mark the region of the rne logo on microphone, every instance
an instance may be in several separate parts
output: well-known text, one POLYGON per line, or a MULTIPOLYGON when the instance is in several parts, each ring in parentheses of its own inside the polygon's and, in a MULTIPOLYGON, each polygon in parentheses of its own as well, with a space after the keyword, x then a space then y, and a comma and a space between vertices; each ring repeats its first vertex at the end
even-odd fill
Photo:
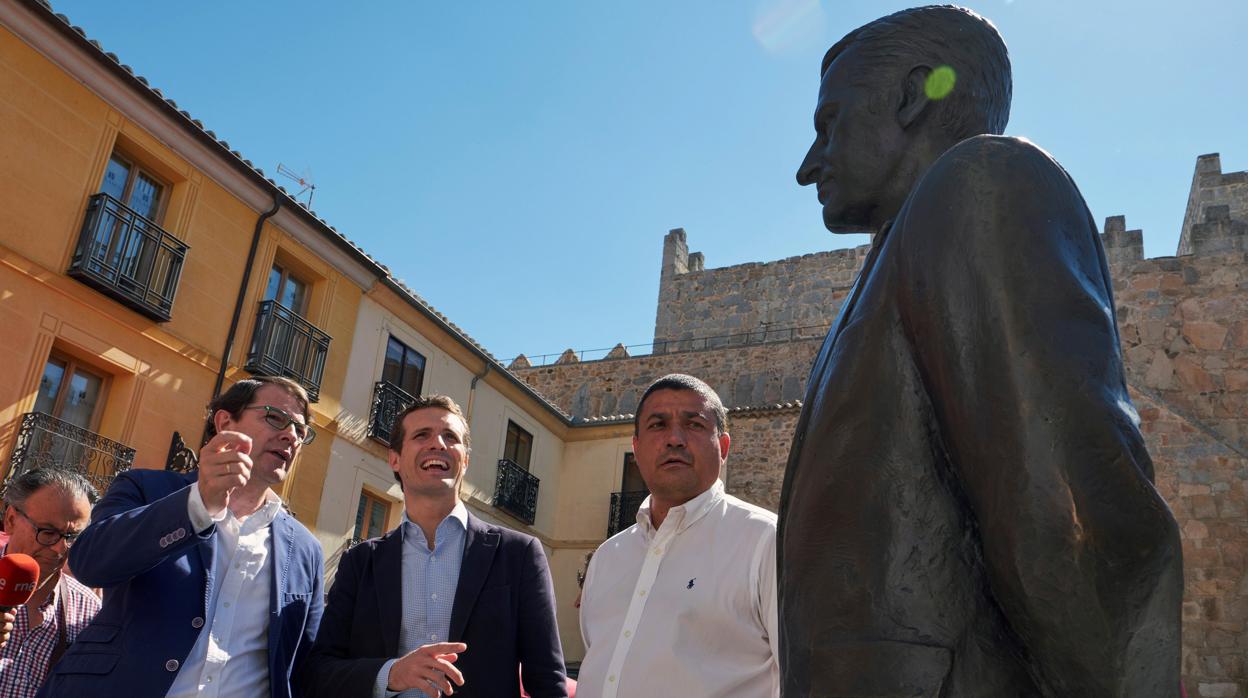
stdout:
MULTIPOLYGON (((35 584, 33 583, 19 583, 14 586, 14 590, 19 592, 26 591, 35 591, 35 584)), ((8 581, 6 578, 0 577, 0 591, 6 590, 8 581)))

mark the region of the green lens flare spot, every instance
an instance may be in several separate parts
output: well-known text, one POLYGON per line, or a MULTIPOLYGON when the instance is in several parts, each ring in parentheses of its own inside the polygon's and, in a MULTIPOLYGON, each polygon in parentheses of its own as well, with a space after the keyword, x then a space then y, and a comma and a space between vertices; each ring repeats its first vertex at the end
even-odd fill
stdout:
POLYGON ((939 100, 944 98, 952 92, 956 82, 956 73, 952 67, 946 65, 935 68, 926 79, 924 87, 926 96, 932 100, 939 100))

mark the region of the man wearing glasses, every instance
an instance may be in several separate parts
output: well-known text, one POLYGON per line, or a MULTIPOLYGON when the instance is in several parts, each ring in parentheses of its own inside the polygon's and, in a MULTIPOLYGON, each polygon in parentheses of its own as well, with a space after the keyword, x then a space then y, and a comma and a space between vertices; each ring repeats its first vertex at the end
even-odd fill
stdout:
POLYGON ((323 554, 315 537, 286 511, 274 490, 287 476, 302 446, 316 436, 308 425, 307 395, 300 385, 282 378, 261 377, 240 381, 209 405, 208 443, 200 450, 198 472, 188 475, 156 470, 131 470, 120 474, 93 512, 92 522, 72 549, 70 564, 83 583, 106 588, 103 608, 53 670, 40 695, 44 698, 117 695, 223 698, 246 696, 289 698, 291 669, 305 656, 319 625, 323 607, 323 554))
POLYGON ((3 615, 3 626, 0 630, 0 696, 7 698, 29 698, 35 695, 49 670, 101 608, 99 598, 87 587, 62 572, 68 550, 88 522, 97 491, 84 477, 71 471, 51 468, 38 468, 21 473, 9 483, 3 495, 7 509, 4 515, 5 530, 9 538, 3 554, 21 553, 31 556, 39 564, 39 579, 34 593, 27 603, 3 615))

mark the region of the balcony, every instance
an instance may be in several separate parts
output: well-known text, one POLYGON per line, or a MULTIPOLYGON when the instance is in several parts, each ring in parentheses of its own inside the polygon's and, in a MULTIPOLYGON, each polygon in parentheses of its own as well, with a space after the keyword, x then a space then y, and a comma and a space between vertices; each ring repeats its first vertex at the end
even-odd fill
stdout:
POLYGON ((121 202, 102 192, 90 198, 80 238, 67 273, 157 322, 169 322, 175 294, 188 246, 121 202))
POLYGON ((608 538, 636 523, 636 517, 640 506, 649 494, 645 489, 638 491, 625 491, 611 493, 611 499, 608 526, 608 538))
POLYGON ((530 525, 534 524, 536 511, 540 480, 519 465, 507 459, 501 459, 498 463, 498 467, 493 505, 530 525))
POLYGON ((378 381, 375 386, 369 421, 369 436, 385 444, 389 444, 391 429, 398 414, 417 399, 401 388, 386 381, 378 381))
POLYGON ((40 467, 54 467, 72 470, 83 475, 91 481, 101 494, 107 489, 116 474, 131 468, 136 450, 42 412, 33 412, 22 415, 19 433, 11 457, 6 483, 20 473, 40 467))
POLYGON ((331 337, 288 308, 273 300, 260 302, 251 345, 244 368, 254 375, 283 376, 300 383, 306 390, 312 403, 319 399, 319 389, 323 374, 327 352, 331 337))

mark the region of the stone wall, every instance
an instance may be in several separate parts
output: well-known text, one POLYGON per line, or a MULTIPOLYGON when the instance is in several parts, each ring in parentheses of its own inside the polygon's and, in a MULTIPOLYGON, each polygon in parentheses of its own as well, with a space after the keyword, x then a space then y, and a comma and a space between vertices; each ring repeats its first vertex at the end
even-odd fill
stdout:
POLYGON ((826 329, 852 285, 869 246, 811 254, 763 263, 751 263, 709 270, 702 268, 703 258, 700 253, 688 254, 684 229, 674 229, 665 238, 654 338, 657 353, 688 348, 687 344, 672 341, 737 335, 765 328, 780 330, 816 326, 826 329))
POLYGON ((1208 210, 1213 207, 1226 206, 1228 211, 1218 216, 1239 221, 1248 221, 1248 172, 1222 173, 1219 154, 1200 155, 1197 161, 1185 214, 1180 240, 1176 254, 1181 255, 1196 253, 1192 236, 1192 228, 1207 220, 1208 210))
POLYGON ((1131 393, 1141 417, 1144 436, 1155 465, 1157 487, 1174 512, 1182 533, 1185 580, 1182 673, 1190 697, 1244 696, 1248 685, 1248 576, 1245 572, 1248 550, 1248 459, 1202 427, 1167 409, 1164 404, 1137 390, 1131 393))
POLYGON ((800 402, 777 406, 730 411, 729 428, 732 439, 725 480, 726 490, 742 499, 774 511, 778 509, 780 489, 797 419, 800 413, 800 402))
POLYGON ((1239 250, 1225 253, 1151 259, 1137 262, 1115 279, 1115 298, 1128 381, 1156 395, 1175 411, 1204 426, 1241 452, 1248 452, 1248 254, 1239 250))
POLYGON ((821 332, 818 338, 716 349, 685 351, 668 354, 581 362, 574 360, 554 365, 521 369, 513 365, 512 372, 577 419, 633 413, 641 394, 652 381, 668 373, 679 372, 697 376, 713 387, 728 407, 758 406, 800 400, 803 396, 810 369, 823 338, 821 332))

